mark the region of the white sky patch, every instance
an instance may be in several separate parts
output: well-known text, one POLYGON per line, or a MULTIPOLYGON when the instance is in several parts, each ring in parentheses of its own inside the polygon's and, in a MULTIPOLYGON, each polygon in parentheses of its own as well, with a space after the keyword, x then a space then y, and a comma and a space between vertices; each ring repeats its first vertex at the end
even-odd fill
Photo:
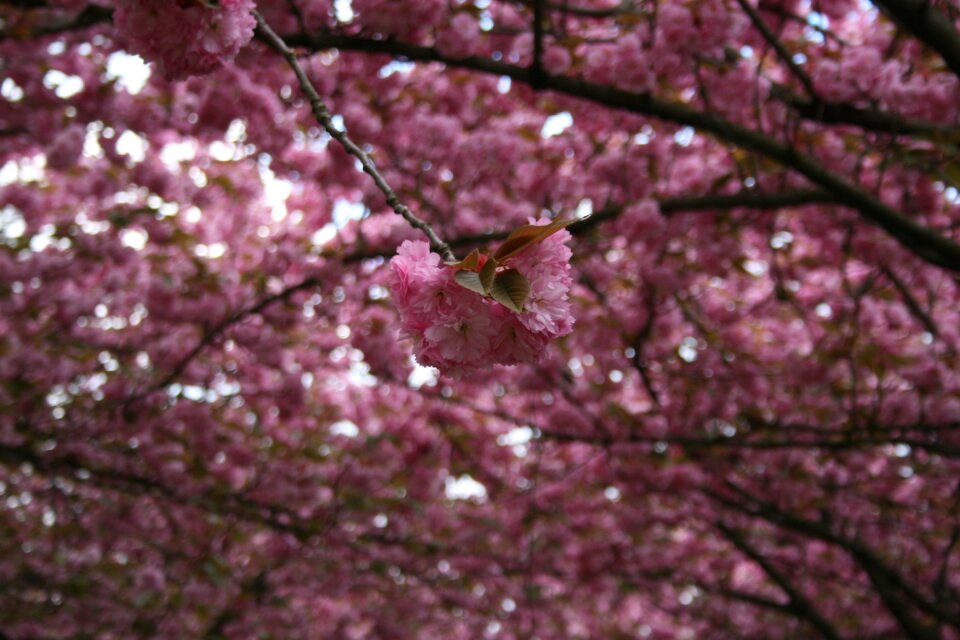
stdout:
POLYGON ((229 125, 224 137, 227 142, 235 144, 242 142, 246 139, 246 123, 241 119, 233 119, 229 125))
POLYGON ((515 428, 508 432, 497 437, 497 443, 501 446, 514 446, 527 444, 533 437, 534 433, 531 427, 527 426, 523 426, 515 428))
MULTIPOLYGON (((196 145, 191 141, 183 141, 181 142, 165 144, 160 152, 161 161, 171 170, 175 170, 179 169, 181 163, 192 161, 196 156, 196 145)), ((121 135, 122 138, 127 132, 121 135)))
POLYGON ((214 141, 209 148, 210 155, 216 160, 222 162, 226 162, 235 159, 236 146, 220 141, 214 141))
POLYGON ((499 446, 510 446, 515 457, 522 458, 528 454, 528 443, 534 438, 534 432, 532 428, 528 426, 524 426, 515 428, 508 432, 497 437, 497 442, 499 446))
POLYGON ((74 96, 83 91, 85 84, 80 76, 66 74, 56 69, 52 69, 45 74, 43 79, 43 83, 46 88, 53 90, 56 96, 62 99, 66 99, 74 96))
POLYGON ((42 180, 45 174, 45 156, 39 154, 28 158, 21 158, 17 160, 10 160, 0 168, 0 186, 5 186, 16 182, 25 183, 36 182, 42 180))
MULTIPOLYGON (((349 381, 355 386, 374 387, 379 383, 378 379, 370 373, 370 368, 368 364, 364 362, 353 361, 350 365, 347 375, 349 381)), ((356 350, 354 351, 362 357, 362 352, 356 350)))
POLYGON ((340 22, 350 22, 355 16, 352 6, 351 0, 335 0, 334 5, 334 12, 336 19, 340 22))
POLYGON ((912 449, 908 444, 898 443, 892 446, 892 451, 893 455, 897 457, 905 457, 910 454, 912 449))
POLYGON ((8 204, 0 210, 0 238, 11 240, 15 240, 21 238, 24 234, 26 230, 26 224, 24 218, 18 210, 8 204))
MULTIPOLYGON (((495 24, 489 11, 484 11, 480 13, 479 25, 481 30, 486 32, 492 30, 495 24)), ((481 6, 478 2, 477 7, 481 6)))
POLYGON ((674 139, 676 143, 682 146, 689 146, 692 142, 696 131, 691 127, 685 127, 674 133, 674 139))
POLYGON ((830 20, 826 15, 812 10, 807 17, 807 23, 812 26, 817 28, 826 29, 830 28, 830 20))
POLYGON ((394 73, 407 74, 413 71, 415 67, 415 63, 400 61, 391 61, 379 69, 378 76, 382 78, 388 77, 394 73))
POLYGON ((8 101, 13 102, 21 101, 25 96, 23 89, 11 78, 5 78, 0 85, 0 97, 2 97, 8 101))
POLYGON ((288 213, 286 203, 293 190, 293 183, 284 179, 277 179, 271 170, 265 168, 261 168, 260 173, 264 186, 264 197, 266 205, 270 208, 273 221, 279 222, 285 219, 288 213))
POLYGON ((123 245, 138 251, 143 250, 148 239, 147 235, 144 231, 137 229, 124 229, 119 233, 120 240, 123 245))
POLYGON ((209 244, 199 244, 195 246, 194 251, 195 255, 198 257, 210 259, 218 259, 224 256, 227 250, 226 244, 222 242, 217 242, 209 244))
POLYGON ((428 386, 435 386, 439 378, 439 370, 433 367, 424 367, 414 362, 414 367, 409 376, 407 382, 408 386, 414 389, 418 389, 425 385, 428 386))
POLYGON ((85 212, 81 211, 76 215, 74 219, 84 233, 90 235, 95 235, 106 232, 111 226, 110 222, 103 220, 90 220, 87 216, 85 212))
POLYGON ((685 337, 682 341, 677 350, 679 357, 686 362, 690 363, 695 361, 698 357, 697 344, 697 340, 692 337, 685 337))
POLYGON ((575 217, 578 219, 583 219, 593 214, 593 203, 591 199, 583 199, 577 206, 575 213, 575 217))
POLYGON ((339 229, 344 227, 350 220, 358 220, 362 218, 365 212, 365 207, 361 204, 342 199, 338 199, 334 204, 332 215, 333 224, 339 229))
POLYGON ((310 240, 311 244, 317 247, 323 247, 334 239, 337 235, 337 228, 332 223, 328 223, 312 234, 310 240))
POLYGON ((654 137, 654 130, 648 125, 644 125, 640 132, 635 135, 633 139, 634 143, 641 146, 649 144, 654 137))
POLYGON ((150 78, 151 72, 149 65, 136 55, 132 55, 119 51, 111 54, 107 57, 106 74, 106 80, 116 80, 116 86, 125 90, 129 93, 135 95, 141 92, 150 78))
POLYGON ((325 225, 313 233, 310 240, 315 247, 323 247, 337 237, 338 230, 344 227, 349 221, 362 219, 366 211, 365 207, 361 204, 348 201, 344 199, 338 199, 334 204, 333 210, 331 214, 332 222, 325 225))
POLYGON ((116 149, 119 154, 128 156, 135 162, 143 162, 149 145, 146 139, 129 130, 123 132, 117 140, 116 149))
POLYGON ((230 123, 222 141, 218 140, 211 143, 209 147, 210 155, 215 159, 222 162, 237 160, 245 157, 251 154, 251 150, 246 149, 244 143, 246 139, 246 123, 241 119, 235 119, 230 123))
POLYGON ((560 113, 550 116, 545 120, 540 133, 541 137, 546 138, 556 136, 561 134, 568 128, 573 125, 574 121, 572 115, 568 112, 560 112, 560 113))
POLYGON ((359 429, 357 425, 351 421, 347 420, 341 420, 332 424, 330 428, 331 435, 340 435, 351 438, 357 437, 359 433, 359 429))
POLYGON ((19 168, 17 162, 10 160, 0 167, 0 186, 6 186, 17 181, 19 176, 19 168))
POLYGON ((764 261, 748 259, 743 262, 743 269, 749 274, 755 277, 760 277, 767 273, 768 269, 768 264, 764 261))
POLYGON ((485 502, 487 497, 487 491, 484 485, 477 481, 468 474, 464 474, 456 478, 447 477, 445 481, 445 495, 448 500, 466 500, 473 499, 481 502, 485 502))
POLYGON ((778 250, 783 249, 790 245, 793 241, 794 237, 793 234, 788 231, 778 231, 771 236, 770 243, 771 248, 778 250))
POLYGON ((104 153, 99 141, 100 132, 102 128, 99 123, 91 123, 87 128, 82 151, 83 156, 89 158, 102 158, 104 153))

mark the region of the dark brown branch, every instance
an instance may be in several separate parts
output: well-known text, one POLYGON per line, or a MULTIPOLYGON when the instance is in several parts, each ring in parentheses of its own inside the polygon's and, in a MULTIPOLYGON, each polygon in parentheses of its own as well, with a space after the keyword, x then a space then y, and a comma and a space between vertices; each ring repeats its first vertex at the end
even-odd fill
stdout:
POLYGON ((917 608, 935 619, 960 629, 960 615, 956 612, 947 610, 923 595, 890 566, 874 551, 859 539, 850 539, 835 532, 825 523, 805 519, 795 514, 784 511, 772 503, 760 500, 735 484, 727 481, 726 486, 737 494, 737 498, 730 498, 708 487, 701 488, 702 493, 715 501, 748 515, 754 516, 785 529, 832 544, 846 551, 865 572, 885 604, 901 625, 902 629, 911 637, 926 640, 934 637, 926 626, 913 619, 905 605, 904 598, 917 608))
MULTIPOLYGON (((0 41, 8 39, 22 39, 33 38, 82 29, 111 20, 114 9, 97 5, 89 5, 77 14, 67 19, 58 21, 31 29, 23 34, 11 34, 8 29, 0 32, 0 41)), ((46 10, 50 8, 46 2, 12 2, 8 1, 0 4, 14 7, 19 10, 46 10)))
POLYGON ((545 0, 533 0, 533 32, 534 36, 533 49, 533 57, 531 65, 531 69, 535 79, 542 75, 543 69, 542 61, 544 44, 544 33, 546 17, 544 9, 545 0))
MULTIPOLYGON (((690 212, 699 212, 722 211, 741 208, 746 209, 772 210, 787 207, 814 204, 827 204, 833 202, 832 197, 826 192, 813 189, 799 189, 774 193, 745 190, 737 193, 699 196, 685 196, 656 199, 661 213, 666 215, 690 212)), ((623 212, 624 204, 611 204, 567 227, 572 235, 582 235, 604 222, 614 219, 623 212)), ((464 235, 451 240, 451 246, 461 246, 503 239, 508 232, 498 232, 464 235)))
POLYGON ((312 527, 296 521, 284 510, 274 505, 262 504, 235 494, 210 491, 186 495, 151 478, 111 468, 99 467, 70 455, 52 458, 39 454, 27 445, 14 446, 0 445, 0 464, 17 466, 28 463, 39 472, 50 476, 74 479, 79 471, 89 473, 91 480, 97 487, 133 496, 149 495, 183 507, 196 508, 211 513, 231 516, 243 521, 264 526, 279 531, 293 534, 302 540, 322 532, 322 527, 312 527))
POLYGON ((551 429, 542 429, 544 437, 559 442, 584 443, 607 447, 613 445, 648 445, 665 444, 676 445, 692 449, 733 449, 766 450, 815 449, 837 451, 857 450, 898 444, 903 444, 915 449, 927 450, 947 458, 960 458, 960 448, 948 445, 892 435, 858 436, 854 437, 786 438, 782 437, 766 439, 752 438, 748 436, 735 437, 654 436, 635 433, 620 435, 604 435, 564 432, 551 429))
POLYGON ((811 624, 820 634, 824 638, 831 640, 839 640, 840 636, 831 623, 819 613, 813 605, 789 580, 785 574, 772 565, 770 561, 750 545, 742 533, 718 520, 716 526, 723 536, 745 555, 761 567, 768 577, 788 595, 789 603, 785 609, 811 624))
POLYGON ((885 277, 891 282, 902 298, 905 304, 909 310, 925 329, 935 338, 939 337, 940 333, 936 324, 930 315, 922 308, 914 295, 905 284, 888 265, 882 264, 881 270, 885 277))
POLYGON ((953 73, 960 78, 960 35, 950 20, 937 9, 931 0, 873 0, 875 4, 896 22, 920 41, 938 53, 953 73))
MULTIPOLYGON (((614 7, 608 8, 596 8, 581 6, 570 5, 566 2, 556 3, 544 3, 551 12, 561 13, 582 18, 604 19, 624 15, 643 15, 644 13, 634 7, 634 3, 630 0, 624 0, 614 7)), ((516 3, 524 6, 530 6, 535 2, 544 0, 515 0, 516 3)))
POLYGON ((441 54, 432 48, 392 41, 324 34, 301 34, 288 37, 290 44, 317 50, 334 48, 348 50, 383 53, 419 61, 432 61, 507 77, 532 86, 537 83, 543 87, 609 107, 692 127, 735 145, 758 152, 804 176, 814 184, 831 194, 836 202, 858 211, 864 220, 884 229, 909 251, 926 261, 954 272, 960 272, 960 245, 915 221, 882 202, 863 189, 828 170, 813 158, 803 155, 792 146, 759 132, 687 105, 662 99, 649 94, 639 94, 609 86, 594 84, 578 78, 544 74, 542 79, 535 79, 531 70, 480 57, 470 57, 454 60, 441 54))
POLYGON ((864 130, 895 135, 915 136, 934 139, 938 141, 960 141, 960 127, 953 124, 940 123, 903 117, 896 113, 853 106, 848 104, 826 102, 806 99, 790 91, 786 87, 775 85, 771 88, 771 95, 786 104, 804 119, 826 124, 835 124, 850 125, 864 130))

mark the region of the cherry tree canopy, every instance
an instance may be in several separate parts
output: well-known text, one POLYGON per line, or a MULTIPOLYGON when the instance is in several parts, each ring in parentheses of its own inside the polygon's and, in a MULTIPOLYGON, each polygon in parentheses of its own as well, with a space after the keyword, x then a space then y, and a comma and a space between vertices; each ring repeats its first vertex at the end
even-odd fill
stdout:
POLYGON ((0 638, 960 638, 960 33, 960 8, 951 0, 314 0, 0 0, 0 638))

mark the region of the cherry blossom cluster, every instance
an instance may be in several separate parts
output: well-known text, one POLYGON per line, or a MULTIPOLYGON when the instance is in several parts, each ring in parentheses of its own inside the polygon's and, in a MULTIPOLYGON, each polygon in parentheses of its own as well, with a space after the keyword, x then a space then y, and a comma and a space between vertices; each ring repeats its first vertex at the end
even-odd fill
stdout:
MULTIPOLYGON (((800 157, 954 243, 960 228, 955 132, 960 128, 960 82, 937 51, 876 7, 894 0, 445 2, 444 0, 42 0, 0 3, 0 637, 45 638, 960 638, 956 479, 960 477, 960 282, 953 271, 926 263, 857 209, 813 187, 791 160, 800 157), (392 266, 380 258, 409 240, 422 240, 351 155, 322 133, 284 58, 266 46, 245 46, 247 10, 255 1, 264 20, 291 48, 332 114, 411 210, 425 213, 443 239, 458 247, 492 229, 514 231, 484 253, 437 258, 423 242, 405 243, 392 266), (729 139, 731 131, 796 151, 778 159, 729 139), (141 87, 123 52, 140 51, 154 68, 141 87), (576 263, 568 266, 566 221, 576 238, 576 263), (548 225, 523 225, 544 210, 556 214, 548 225), (444 373, 413 369, 411 353, 444 373), (537 49, 544 74, 530 74, 537 49)), ((946 2, 925 3, 950 23, 946 2)))
POLYGON ((529 293, 518 312, 493 299, 463 286, 456 280, 456 269, 441 263, 440 256, 430 251, 428 243, 423 241, 405 241, 391 261, 393 298, 400 313, 403 333, 413 339, 416 359, 422 365, 429 365, 454 374, 500 365, 537 362, 549 341, 571 333, 573 324, 568 295, 572 280, 569 262, 571 251, 564 243, 570 238, 569 232, 561 231, 510 258, 498 267, 516 270, 529 281, 529 293))
POLYGON ((116 31, 130 49, 142 55, 147 61, 154 62, 163 75, 172 80, 178 80, 215 71, 235 56, 241 48, 251 40, 255 26, 255 20, 252 14, 255 4, 253 0, 220 0, 215 6, 198 0, 118 0, 114 16, 116 31))

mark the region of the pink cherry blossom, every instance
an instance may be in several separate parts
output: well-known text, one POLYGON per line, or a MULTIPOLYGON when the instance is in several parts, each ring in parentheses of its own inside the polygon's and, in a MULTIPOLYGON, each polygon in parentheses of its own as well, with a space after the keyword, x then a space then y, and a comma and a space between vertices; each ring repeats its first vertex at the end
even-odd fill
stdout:
POLYGON ((251 13, 255 5, 253 0, 221 0, 214 5, 208 5, 200 0, 183 0, 176 2, 161 0, 117 0, 114 20, 118 31, 134 52, 142 54, 149 62, 155 62, 163 75, 172 80, 179 80, 195 74, 207 74, 221 67, 224 62, 231 60, 252 37, 255 21, 251 13))
POLYGON ((958 15, 951 3, 835 0, 486 1, 402 0, 21 0, 0 6, 0 638, 564 639, 573 638, 960 638, 960 561, 957 485, 960 469, 960 200, 960 61, 950 44, 958 15), (531 285, 522 307, 460 285, 451 258, 479 250, 487 261, 517 227, 560 219, 578 222, 499 261, 531 285), (254 43, 254 8, 265 20, 254 43))
POLYGON ((549 341, 571 333, 573 325, 567 294, 571 283, 569 260, 572 252, 564 244, 569 238, 569 232, 561 231, 504 262, 504 267, 516 269, 530 281, 531 291, 523 313, 517 314, 509 311, 498 302, 462 287, 454 280, 455 270, 441 265, 440 256, 429 251, 429 245, 422 241, 405 241, 391 261, 394 300, 398 307, 403 328, 414 341, 415 354, 420 364, 434 366, 454 373, 487 368, 496 364, 516 364, 520 362, 536 362, 549 341))

